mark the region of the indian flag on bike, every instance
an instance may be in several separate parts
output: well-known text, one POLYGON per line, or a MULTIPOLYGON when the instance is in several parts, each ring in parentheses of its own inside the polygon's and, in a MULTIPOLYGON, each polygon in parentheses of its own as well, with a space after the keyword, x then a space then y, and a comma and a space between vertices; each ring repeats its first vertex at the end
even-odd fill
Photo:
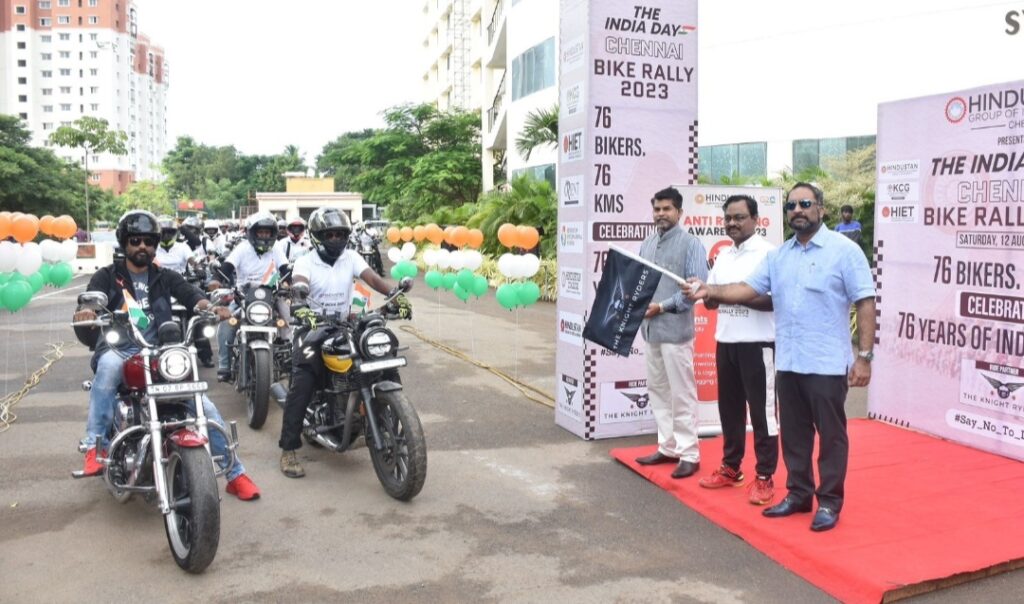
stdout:
POLYGON ((128 313, 131 323, 141 330, 145 330, 149 325, 150 321, 148 316, 140 304, 127 289, 123 289, 124 302, 122 309, 128 313))
POLYGON ((371 295, 371 291, 365 287, 362 283, 356 282, 354 284, 351 298, 354 309, 358 308, 358 313, 360 314, 365 311, 369 304, 371 295))
POLYGON ((261 285, 265 286, 274 287, 276 286, 280 278, 280 273, 276 270, 276 266, 275 262, 271 261, 266 271, 261 279, 261 285))

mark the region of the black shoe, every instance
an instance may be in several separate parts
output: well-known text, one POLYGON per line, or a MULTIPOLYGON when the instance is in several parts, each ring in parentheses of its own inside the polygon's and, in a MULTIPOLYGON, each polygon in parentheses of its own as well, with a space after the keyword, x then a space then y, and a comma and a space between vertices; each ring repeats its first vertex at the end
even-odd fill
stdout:
POLYGON ((679 479, 688 477, 694 474, 700 469, 700 462, 691 462, 683 460, 680 460, 676 468, 670 476, 674 479, 679 479))
POLYGON ((769 518, 784 517, 799 513, 807 513, 811 511, 812 507, 810 502, 804 503, 800 503, 794 498, 787 496, 783 501, 776 505, 767 508, 762 511, 762 515, 769 518))
POLYGON ((200 364, 205 368, 211 368, 215 366, 214 362, 212 359, 208 358, 200 358, 200 364))
POLYGON ((231 380, 231 376, 230 372, 226 371, 218 371, 217 378, 218 382, 229 383, 231 380))
POLYGON ((635 462, 641 465, 653 465, 667 463, 675 463, 677 459, 663 454, 657 450, 655 453, 649 455, 636 458, 635 462))
POLYGON ((820 506, 814 517, 810 527, 812 531, 819 532, 829 530, 835 527, 839 519, 839 513, 828 507, 820 506))

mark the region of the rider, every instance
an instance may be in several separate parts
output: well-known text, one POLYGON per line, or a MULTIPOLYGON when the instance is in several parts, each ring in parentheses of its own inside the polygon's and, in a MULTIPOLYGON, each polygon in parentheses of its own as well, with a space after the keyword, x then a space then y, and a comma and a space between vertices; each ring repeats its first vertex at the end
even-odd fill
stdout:
MULTIPOLYGON (((199 289, 188 284, 180 274, 157 266, 153 260, 162 233, 157 219, 151 212, 134 210, 122 215, 115 234, 126 257, 98 270, 91 278, 87 291, 103 292, 108 298, 107 310, 114 311, 128 305, 129 301, 135 301, 152 318, 143 335, 147 341, 155 341, 158 326, 171 319, 171 296, 197 311, 212 310, 221 320, 231 315, 226 308, 212 306, 199 289)), ((106 446, 105 438, 113 421, 116 394, 121 383, 124 359, 138 351, 132 344, 126 344, 114 351, 103 338, 96 338, 91 364, 95 373, 90 395, 87 429, 83 444, 86 448, 83 472, 89 476, 99 474, 104 468, 97 460, 97 446, 106 446)), ((236 456, 235 463, 227 472, 227 492, 244 500, 259 498, 259 489, 248 477, 240 460, 236 456)), ((227 455, 227 441, 218 430, 210 430, 210 446, 215 455, 227 455)), ((204 410, 208 419, 226 425, 211 401, 203 395, 204 410)), ((95 309, 79 308, 74 315, 74 321, 88 321, 97 319, 95 309)), ((83 336, 92 340, 93 335, 83 336)))
POLYGON ((287 237, 280 240, 275 244, 275 248, 280 250, 290 263, 294 263, 299 257, 306 254, 309 250, 311 246, 309 240, 306 236, 306 222, 300 217, 296 217, 289 221, 285 228, 287 237))
POLYGON ((283 240, 287 235, 286 229, 287 223, 282 217, 282 219, 278 219, 277 224, 278 230, 276 236, 278 241, 283 240))
POLYGON ((205 221, 203 229, 207 243, 206 248, 208 255, 213 255, 219 253, 219 248, 221 236, 220 227, 217 220, 210 219, 210 220, 205 221))
MULTIPOLYGON (((226 286, 236 282, 243 285, 269 283, 287 275, 288 261, 280 251, 275 249, 277 222, 269 212, 259 212, 248 217, 247 238, 236 245, 221 265, 219 270, 226 286)), ((218 330, 219 357, 218 380, 224 382, 230 381, 230 344, 237 331, 237 327, 232 327, 226 322, 222 322, 218 330)), ((231 311, 237 310, 237 305, 232 303, 231 311)))
POLYGON ((186 243, 177 242, 178 228, 170 216, 162 216, 158 218, 160 242, 157 249, 155 260, 160 267, 177 272, 183 275, 192 257, 192 251, 186 243))
POLYGON ((350 220, 344 212, 334 208, 320 208, 313 212, 307 224, 314 252, 304 255, 296 261, 292 274, 293 306, 292 313, 304 326, 296 331, 290 387, 282 422, 282 430, 279 445, 282 450, 281 469, 286 476, 296 478, 304 476, 304 472, 295 451, 301 447, 301 433, 305 412, 324 369, 319 352, 319 343, 302 343, 303 337, 316 327, 316 314, 349 314, 354 279, 358 277, 380 293, 389 293, 391 285, 372 270, 357 252, 345 248, 352 230, 350 220))

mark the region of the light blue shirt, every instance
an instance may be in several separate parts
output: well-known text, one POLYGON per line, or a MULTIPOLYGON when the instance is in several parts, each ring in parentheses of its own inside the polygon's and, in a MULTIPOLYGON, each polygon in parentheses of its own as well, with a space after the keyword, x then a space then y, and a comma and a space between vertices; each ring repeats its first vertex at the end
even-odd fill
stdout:
POLYGON ((778 370, 805 374, 846 375, 853 360, 850 326, 850 305, 857 301, 875 296, 874 282, 868 263, 860 248, 846 237, 822 226, 807 245, 801 245, 794 236, 770 253, 755 271, 744 281, 760 295, 772 292, 776 324, 776 365, 778 370))

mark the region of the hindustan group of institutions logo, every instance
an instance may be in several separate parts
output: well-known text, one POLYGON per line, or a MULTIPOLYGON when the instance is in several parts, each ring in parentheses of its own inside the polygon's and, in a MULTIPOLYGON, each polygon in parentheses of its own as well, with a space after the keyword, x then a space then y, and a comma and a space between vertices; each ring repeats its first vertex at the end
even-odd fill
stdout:
POLYGON ((945 107, 945 116, 948 121, 953 124, 958 124, 967 116, 967 102, 961 97, 957 96, 948 100, 945 107))
POLYGON ((577 314, 559 311, 559 338, 563 341, 576 346, 583 347, 583 339, 582 335, 583 329, 583 317, 577 314))
POLYGON ((697 193, 694 198, 694 202, 699 205, 700 205, 704 204, 706 200, 705 195, 701 193, 697 193))
POLYGON ((583 224, 580 222, 563 222, 559 228, 559 251, 566 253, 583 253, 584 243, 583 224))

